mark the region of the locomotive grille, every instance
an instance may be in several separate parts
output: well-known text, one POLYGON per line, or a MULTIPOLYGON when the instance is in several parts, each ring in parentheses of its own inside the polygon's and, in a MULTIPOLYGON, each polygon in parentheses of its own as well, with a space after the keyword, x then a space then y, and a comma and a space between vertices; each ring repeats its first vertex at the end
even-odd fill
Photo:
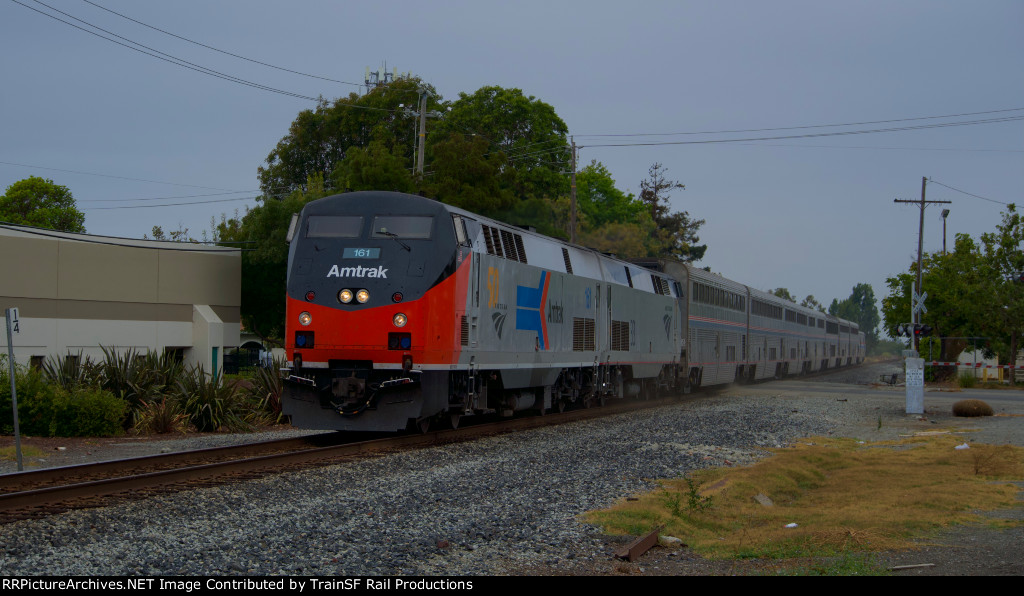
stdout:
POLYGON ((629 323, 624 321, 615 321, 611 321, 610 334, 611 351, 628 351, 630 342, 629 323))
POLYGON ((590 318, 579 318, 573 317, 573 351, 593 351, 596 349, 595 338, 595 320, 590 318))
POLYGON ((469 346, 469 326, 467 318, 464 314, 461 317, 461 346, 469 346))
POLYGON ((561 249, 565 265, 566 271, 567 273, 572 274, 573 272, 569 254, 566 248, 561 249))

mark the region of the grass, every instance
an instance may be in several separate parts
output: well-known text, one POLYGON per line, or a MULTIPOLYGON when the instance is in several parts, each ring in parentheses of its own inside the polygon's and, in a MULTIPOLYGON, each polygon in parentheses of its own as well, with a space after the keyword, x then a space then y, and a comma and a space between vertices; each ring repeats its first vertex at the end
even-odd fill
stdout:
MULTIPOLYGON (((687 478, 662 480, 660 489, 605 510, 588 512, 584 520, 602 527, 606 533, 639 535, 665 523, 663 534, 679 537, 697 552, 710 558, 790 559, 831 557, 831 564, 815 564, 786 572, 860 574, 871 572, 874 564, 866 553, 911 547, 911 541, 947 526, 982 521, 980 512, 1021 506, 1015 497, 1019 489, 1009 481, 1024 479, 1024 448, 973 444, 969 450, 954 450, 959 440, 945 435, 894 442, 862 443, 852 439, 815 438, 804 440, 789 448, 773 450, 773 456, 749 467, 697 471, 687 478), (774 504, 766 507, 753 499, 760 494, 768 496, 774 504)), ((1000 524, 1020 523, 1008 521, 990 522, 1000 524)))
MULTIPOLYGON (((44 452, 37 447, 22 445, 22 453, 23 459, 31 457, 35 458, 43 456, 44 452)), ((9 461, 17 461, 16 451, 14 446, 0 448, 0 460, 9 461)))

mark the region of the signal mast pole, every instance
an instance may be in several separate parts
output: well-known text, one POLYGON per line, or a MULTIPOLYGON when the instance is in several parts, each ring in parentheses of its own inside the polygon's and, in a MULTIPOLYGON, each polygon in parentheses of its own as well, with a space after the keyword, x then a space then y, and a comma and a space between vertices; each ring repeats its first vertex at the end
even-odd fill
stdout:
MULTIPOLYGON (((922 276, 922 257, 923 237, 924 215, 926 204, 932 204, 951 203, 951 201, 934 200, 930 201, 925 201, 927 177, 922 177, 921 196, 920 201, 912 200, 893 199, 895 203, 915 203, 919 205, 920 211, 916 278, 916 288, 913 293, 921 292, 923 295, 922 276)), ((912 321, 915 330, 920 322, 920 311, 916 308, 912 308, 912 321)), ((919 346, 919 339, 915 332, 914 337, 914 351, 918 350, 919 346)))

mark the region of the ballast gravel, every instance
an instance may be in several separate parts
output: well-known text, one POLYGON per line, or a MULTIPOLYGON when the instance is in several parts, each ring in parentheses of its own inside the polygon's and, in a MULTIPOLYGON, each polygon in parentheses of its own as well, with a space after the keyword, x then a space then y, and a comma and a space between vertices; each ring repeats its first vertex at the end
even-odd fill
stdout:
POLYGON ((585 558, 609 558, 599 530, 578 520, 582 513, 656 486, 655 479, 678 477, 698 468, 749 463, 795 438, 829 434, 836 426, 835 416, 871 417, 851 404, 821 396, 795 400, 769 395, 689 397, 674 406, 449 445, 380 456, 351 463, 155 497, 110 507, 78 511, 0 526, 0 575, 272 575, 495 575, 539 565, 554 571, 585 558))

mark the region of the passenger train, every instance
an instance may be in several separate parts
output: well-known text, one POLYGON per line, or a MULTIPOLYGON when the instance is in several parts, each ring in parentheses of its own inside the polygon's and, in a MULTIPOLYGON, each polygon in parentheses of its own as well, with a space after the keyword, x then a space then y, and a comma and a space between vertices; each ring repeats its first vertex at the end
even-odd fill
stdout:
POLYGON ((736 382, 778 378, 860 363, 865 355, 865 337, 854 323, 815 311, 689 265, 660 259, 631 262, 496 221, 424 197, 376 191, 345 193, 310 202, 292 221, 288 259, 285 386, 282 409, 296 427, 362 431, 425 430, 437 422, 455 426, 465 416, 598 405, 609 399, 639 398, 736 382))

